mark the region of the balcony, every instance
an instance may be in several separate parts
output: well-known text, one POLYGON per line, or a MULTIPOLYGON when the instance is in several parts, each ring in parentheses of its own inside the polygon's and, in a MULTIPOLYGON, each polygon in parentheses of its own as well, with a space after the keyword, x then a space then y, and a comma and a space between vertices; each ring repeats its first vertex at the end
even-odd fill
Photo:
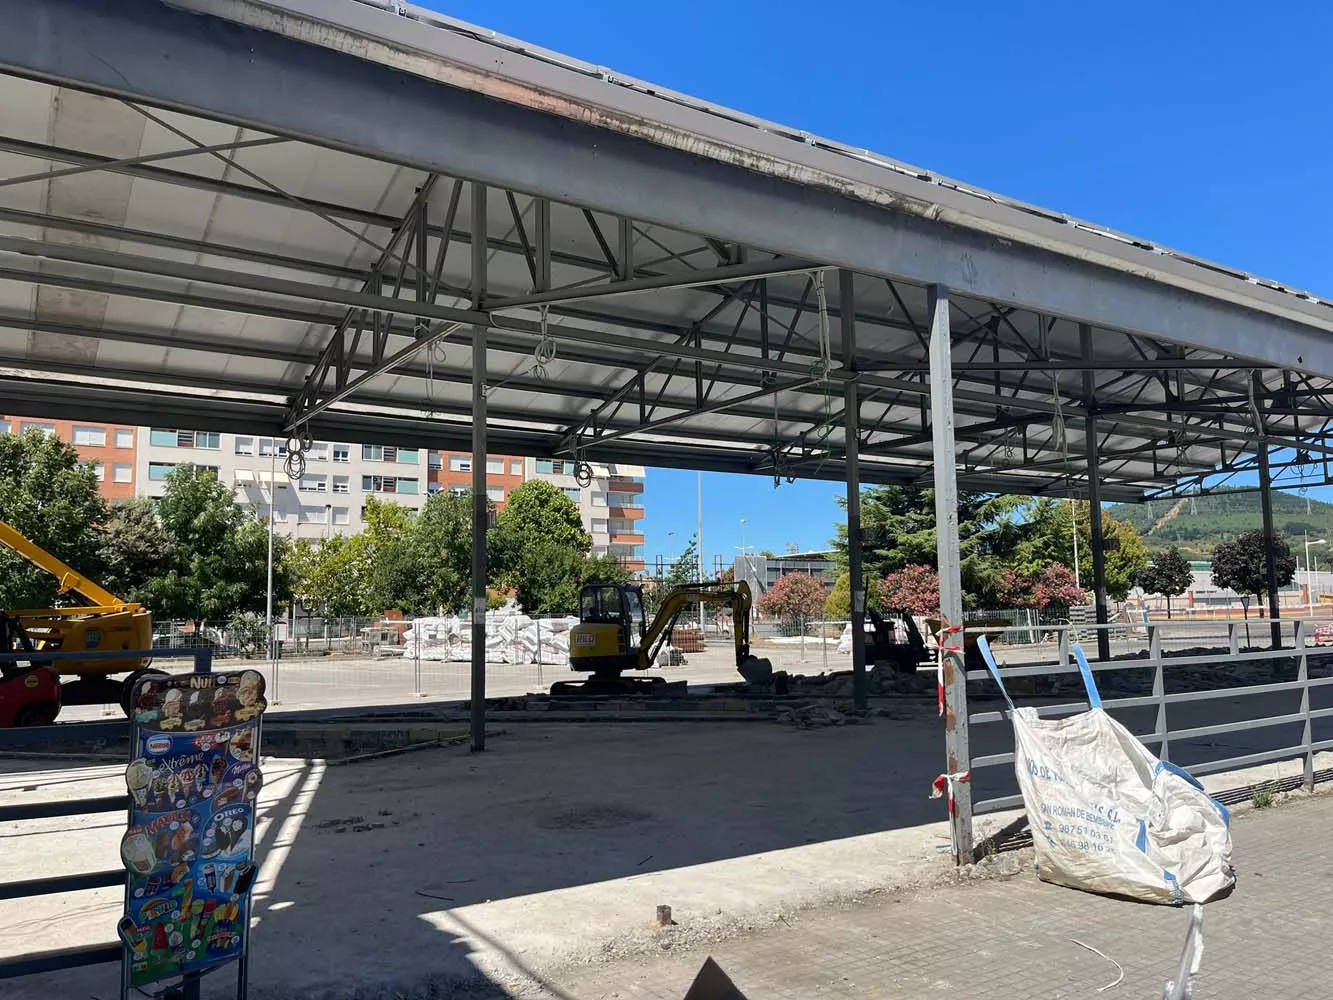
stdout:
POLYGON ((644 506, 642 493, 632 493, 620 491, 608 491, 607 497, 608 506, 612 508, 636 508, 640 509, 644 506))
POLYGON ((638 479, 615 477, 610 477, 608 481, 607 490, 615 492, 620 492, 634 494, 642 494, 644 490, 644 482, 638 479))
POLYGON ((613 518, 627 520, 634 520, 643 519, 645 511, 642 506, 628 507, 611 506, 607 508, 609 516, 613 518))
POLYGON ((642 546, 645 542, 645 536, 641 533, 624 533, 614 532, 609 535, 609 541, 611 545, 621 545, 642 546))

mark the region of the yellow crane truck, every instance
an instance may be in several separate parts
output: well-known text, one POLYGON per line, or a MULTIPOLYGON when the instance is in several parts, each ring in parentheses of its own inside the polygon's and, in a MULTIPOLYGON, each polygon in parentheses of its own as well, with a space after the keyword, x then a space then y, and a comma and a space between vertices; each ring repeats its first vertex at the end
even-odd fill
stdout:
MULTIPOLYGON (((36 661, 42 652, 68 651, 144 651, 152 648, 152 621, 150 612, 140 604, 126 601, 86 578, 5 522, 0 521, 0 543, 58 580, 60 594, 73 593, 85 599, 89 604, 55 608, 11 610, 4 614, 16 622, 28 640, 36 661)), ((150 662, 145 656, 129 656, 122 658, 69 659, 50 663, 62 676, 75 679, 62 687, 64 704, 120 702, 125 710, 128 693, 150 662), (113 680, 113 675, 130 673, 124 681, 113 680)))

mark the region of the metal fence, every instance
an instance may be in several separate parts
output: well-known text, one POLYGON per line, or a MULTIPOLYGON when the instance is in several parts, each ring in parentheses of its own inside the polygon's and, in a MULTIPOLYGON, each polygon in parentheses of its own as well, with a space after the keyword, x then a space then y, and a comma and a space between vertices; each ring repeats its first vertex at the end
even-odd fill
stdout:
MULTIPOLYGON (((1333 726, 1322 732, 1321 722, 1333 716, 1333 653, 1311 645, 1315 624, 1307 619, 1253 619, 1247 621, 1146 621, 1137 626, 1086 624, 1044 627, 1055 641, 1035 644, 1023 641, 1032 631, 1024 625, 1004 628, 1005 644, 995 648, 1001 674, 1019 704, 1030 703, 1041 717, 1060 717, 1088 709, 1070 649, 1080 638, 1094 646, 1099 630, 1111 633, 1111 658, 1091 662, 1106 708, 1161 757, 1200 775, 1231 771, 1272 762, 1301 760, 1300 784, 1311 789, 1316 779, 1315 754, 1333 748, 1333 726), (1280 648, 1272 648, 1272 625, 1280 630, 1280 648)), ((1021 795, 1014 793, 1013 764, 1012 735, 1004 709, 974 705, 966 717, 966 738, 969 748, 972 791, 972 816, 1022 806, 1021 795)), ((968 669, 965 674, 971 701, 998 699, 998 692, 985 669, 968 669)))

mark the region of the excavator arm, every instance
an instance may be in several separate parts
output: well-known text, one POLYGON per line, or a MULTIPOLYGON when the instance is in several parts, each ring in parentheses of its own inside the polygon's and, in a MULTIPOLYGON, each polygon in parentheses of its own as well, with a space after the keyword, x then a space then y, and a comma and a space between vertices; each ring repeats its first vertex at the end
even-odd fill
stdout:
POLYGON ((640 669, 647 669, 654 661, 682 611, 700 604, 730 606, 733 612, 733 628, 738 668, 750 655, 749 632, 752 595, 748 585, 744 581, 734 584, 715 582, 685 585, 674 590, 669 594, 646 629, 640 648, 640 669))
POLYGON ((75 592, 99 607, 112 608, 125 607, 128 603, 75 571, 66 564, 28 539, 7 523, 0 521, 0 542, 11 549, 34 565, 57 578, 60 593, 75 592))

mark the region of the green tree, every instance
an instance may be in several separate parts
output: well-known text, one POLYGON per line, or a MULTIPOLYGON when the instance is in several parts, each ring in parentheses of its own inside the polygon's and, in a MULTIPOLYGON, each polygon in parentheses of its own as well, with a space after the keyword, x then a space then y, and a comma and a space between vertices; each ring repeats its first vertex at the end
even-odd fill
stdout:
MULTIPOLYGON (((456 495, 442 490, 429 497, 415 521, 414 535, 421 575, 420 585, 425 603, 432 609, 448 613, 461 611, 470 605, 472 572, 472 495, 468 493, 456 495)), ((488 569, 495 560, 493 532, 487 532, 488 569)), ((500 574, 492 569, 490 576, 495 577, 500 574)), ((488 511, 493 507, 488 500, 488 511)))
MULTIPOLYGON (((851 619, 851 599, 850 576, 846 571, 838 575, 826 601, 825 612, 827 619, 835 621, 846 621, 851 619)), ((884 609, 879 581, 871 577, 867 582, 866 600, 868 608, 884 609)))
POLYGON ((418 616, 432 609, 423 591, 422 582, 424 576, 423 553, 417 542, 413 512, 400 504, 367 497, 364 529, 350 540, 348 558, 356 562, 365 581, 365 613, 376 615, 388 610, 398 610, 409 616, 418 616))
POLYGON ((329 617, 351 617, 375 614, 370 598, 366 564, 361 551, 346 536, 334 535, 322 540, 301 539, 292 545, 287 562, 292 576, 294 596, 308 607, 321 609, 329 617))
POLYGON ((616 556, 609 554, 588 556, 585 560, 582 567, 581 576, 582 583, 627 583, 631 577, 623 564, 616 556))
MULTIPOLYGON (((1254 594, 1258 603, 1262 603, 1268 588, 1265 535, 1261 530, 1243 533, 1232 542, 1219 543, 1213 550, 1212 565, 1212 580, 1215 586, 1232 590, 1243 595, 1254 594)), ((1274 535, 1275 564, 1278 588, 1285 586, 1295 577, 1296 562, 1283 535, 1279 532, 1274 535)), ((1275 614, 1274 609, 1269 608, 1270 618, 1275 614)))
POLYGON ((505 508, 497 518, 496 537, 488 550, 494 552, 498 579, 514 591, 523 610, 533 616, 571 613, 577 610, 579 581, 585 557, 591 547, 591 537, 584 528, 578 507, 564 492, 541 480, 531 480, 512 490, 505 508))
MULTIPOLYGON (((0 435, 0 517, 27 538, 81 573, 97 581, 101 573, 98 527, 106 522, 108 510, 99 493, 93 467, 81 462, 77 452, 71 445, 33 429, 21 435, 0 435)), ((48 607, 58 603, 87 603, 74 595, 58 598, 58 581, 8 549, 0 547, 0 607, 15 609, 48 607)))
MULTIPOLYGON (((861 491, 862 549, 864 571, 878 580, 907 566, 922 565, 937 568, 934 490, 913 486, 880 486, 866 488, 861 491)), ((1025 498, 965 491, 959 494, 958 509, 962 584, 970 604, 991 602, 1003 569, 1009 565, 1027 531, 1017 516, 1026 502, 1025 498)), ((837 536, 833 543, 842 568, 847 566, 847 534, 845 523, 836 525, 837 536)), ((837 502, 845 510, 845 497, 837 502)))
MULTIPOLYGON (((1077 523, 1079 554, 1083 567, 1088 567, 1087 578, 1091 576, 1092 554, 1090 507, 1087 501, 1068 501, 1040 498, 1027 507, 1027 534, 1018 547, 1016 564, 1023 573, 1033 576, 1052 563, 1070 567, 1074 566, 1074 546, 1072 526, 1077 523)), ((1151 558, 1148 547, 1132 524, 1118 519, 1103 508, 1101 512, 1105 574, 1108 598, 1123 602, 1151 558)))
MULTIPOLYGON (((167 477, 166 491, 157 506, 160 519, 172 543, 172 555, 163 565, 161 572, 141 585, 146 603, 160 616, 224 621, 241 612, 260 612, 266 609, 267 595, 268 526, 235 504, 233 487, 219 481, 215 474, 188 464, 176 467, 167 477)), ((287 556, 288 540, 280 535, 273 538, 273 590, 275 610, 289 604, 291 597, 291 576, 287 556)))
POLYGON ((1192 573, 1189 563, 1174 545, 1155 554, 1152 561, 1139 575, 1138 584, 1145 592, 1164 595, 1167 602, 1168 618, 1171 618, 1171 598, 1186 593, 1192 582, 1192 573))
POLYGON ((653 582, 651 586, 645 588, 644 597, 645 611, 650 615, 655 613, 667 596, 674 590, 687 584, 699 582, 697 536, 692 535, 688 543, 681 553, 670 565, 661 579, 653 582))
POLYGON ((141 600, 145 597, 144 588, 172 559, 174 554, 173 539, 161 521, 153 501, 145 497, 133 497, 113 506, 100 540, 100 557, 103 568, 101 583, 116 594, 130 600, 141 600))

